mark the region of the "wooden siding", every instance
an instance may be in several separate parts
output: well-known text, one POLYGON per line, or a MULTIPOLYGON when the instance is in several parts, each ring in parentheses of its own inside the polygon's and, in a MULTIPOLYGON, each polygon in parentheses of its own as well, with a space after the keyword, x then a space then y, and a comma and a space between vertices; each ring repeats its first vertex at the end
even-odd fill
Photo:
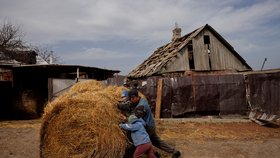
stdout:
POLYGON ((208 53, 207 52, 206 45, 204 44, 203 37, 204 34, 203 33, 199 33, 193 40, 193 54, 194 58, 195 70, 210 70, 209 61, 208 53))
POLYGON ((209 34, 211 34, 211 55, 212 67, 213 70, 226 69, 231 69, 242 70, 247 68, 241 63, 239 59, 234 56, 218 39, 214 37, 210 31, 209 34))

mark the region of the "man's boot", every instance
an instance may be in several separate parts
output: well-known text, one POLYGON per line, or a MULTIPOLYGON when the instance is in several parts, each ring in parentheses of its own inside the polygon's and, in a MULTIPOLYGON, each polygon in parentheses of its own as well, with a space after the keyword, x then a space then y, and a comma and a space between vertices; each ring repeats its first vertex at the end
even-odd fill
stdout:
POLYGON ((155 158, 160 158, 161 156, 159 152, 155 152, 154 155, 157 157, 155 158))
POLYGON ((179 158, 181 154, 180 151, 174 151, 172 158, 179 158))

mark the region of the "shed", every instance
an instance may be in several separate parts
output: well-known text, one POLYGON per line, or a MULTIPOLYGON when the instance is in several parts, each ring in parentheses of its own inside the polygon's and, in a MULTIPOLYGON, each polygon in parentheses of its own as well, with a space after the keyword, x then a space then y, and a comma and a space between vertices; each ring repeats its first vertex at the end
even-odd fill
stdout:
POLYGON ((11 51, 0 51, 0 117, 25 118, 32 118, 40 116, 47 101, 52 100, 53 84, 53 79, 59 79, 63 80, 66 79, 71 80, 72 84, 82 79, 86 79, 105 80, 109 78, 114 76, 115 73, 119 73, 119 70, 111 70, 85 66, 75 65, 42 64, 41 61, 39 65, 35 64, 38 63, 37 53, 33 51, 10 52, 11 51))

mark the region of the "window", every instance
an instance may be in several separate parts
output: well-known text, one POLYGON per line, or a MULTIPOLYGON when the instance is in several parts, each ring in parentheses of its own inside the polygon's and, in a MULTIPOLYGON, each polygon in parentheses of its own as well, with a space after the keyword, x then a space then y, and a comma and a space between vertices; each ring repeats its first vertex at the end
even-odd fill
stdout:
POLYGON ((209 35, 204 35, 204 44, 210 44, 210 39, 209 35))

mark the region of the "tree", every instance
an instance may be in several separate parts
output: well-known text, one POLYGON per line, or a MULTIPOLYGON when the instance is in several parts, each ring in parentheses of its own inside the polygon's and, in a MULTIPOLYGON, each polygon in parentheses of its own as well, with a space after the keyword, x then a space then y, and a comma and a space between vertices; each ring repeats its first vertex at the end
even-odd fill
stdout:
POLYGON ((20 26, 13 25, 12 23, 5 21, 4 21, 0 29, 0 50, 5 50, 9 52, 25 50, 32 50, 34 51, 48 63, 59 63, 60 59, 59 57, 54 54, 52 50, 46 47, 34 46, 27 45, 23 40, 24 35, 22 31, 21 30, 20 26))
POLYGON ((5 50, 11 50, 22 49, 26 49, 27 47, 22 39, 24 35, 23 34, 21 31, 19 26, 12 25, 10 22, 4 22, 1 27, 0 30, 0 49, 5 50))

